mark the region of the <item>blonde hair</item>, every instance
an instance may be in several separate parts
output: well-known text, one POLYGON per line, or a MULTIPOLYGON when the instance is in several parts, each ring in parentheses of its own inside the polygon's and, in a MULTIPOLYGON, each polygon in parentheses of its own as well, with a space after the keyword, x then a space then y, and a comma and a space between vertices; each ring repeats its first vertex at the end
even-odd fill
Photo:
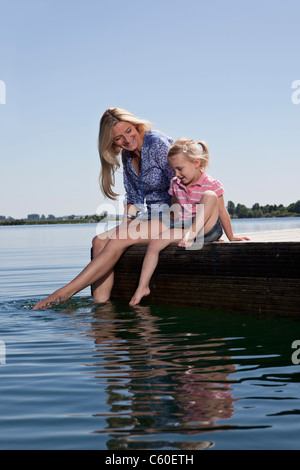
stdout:
POLYGON ((169 158, 177 154, 182 153, 187 160, 193 161, 196 159, 200 160, 200 165, 201 169, 205 170, 209 163, 209 150, 205 142, 201 141, 196 142, 190 139, 185 138, 181 138, 176 141, 173 144, 170 148, 168 152, 168 158, 169 158))
POLYGON ((115 172, 120 166, 119 155, 121 151, 121 147, 114 143, 112 130, 115 125, 120 122, 128 122, 135 126, 139 134, 143 135, 146 132, 152 128, 152 124, 148 121, 138 118, 126 110, 119 108, 108 108, 104 113, 100 121, 100 125, 98 141, 98 149, 100 158, 101 168, 99 179, 100 188, 104 195, 109 198, 115 200, 118 195, 113 190, 115 183, 115 172))

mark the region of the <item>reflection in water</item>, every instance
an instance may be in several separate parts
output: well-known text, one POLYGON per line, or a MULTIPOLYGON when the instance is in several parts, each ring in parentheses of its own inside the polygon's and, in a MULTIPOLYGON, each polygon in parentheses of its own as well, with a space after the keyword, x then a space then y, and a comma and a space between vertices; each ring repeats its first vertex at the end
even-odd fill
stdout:
POLYGON ((125 313, 117 311, 117 307, 111 302, 93 307, 94 319, 87 334, 94 339, 97 351, 96 373, 93 374, 98 383, 105 381, 107 412, 94 415, 105 420, 107 425, 95 433, 109 433, 111 437, 107 444, 109 449, 144 448, 175 449, 199 449, 213 446, 213 442, 199 440, 199 433, 214 429, 218 421, 232 417, 234 410, 233 399, 228 377, 234 370, 234 366, 227 361, 228 357, 224 353, 224 339, 208 338, 205 332, 192 332, 193 327, 184 318, 178 323, 178 317, 167 316, 167 319, 156 315, 153 308, 146 306, 140 306, 125 313), (175 432, 177 437, 182 435, 182 441, 170 438, 175 432), (222 350, 222 356, 218 355, 218 350, 222 350), (159 434, 159 441, 154 437, 159 434))
POLYGON ((133 309, 124 304, 110 303, 95 305, 90 298, 76 298, 45 312, 31 311, 35 301, 0 303, 2 314, 1 330, 7 332, 8 360, 2 371, 1 447, 20 448, 46 448, 182 450, 210 448, 221 449, 299 449, 299 393, 299 365, 294 365, 291 360, 293 342, 300 337, 300 323, 296 320, 169 307, 146 306, 133 309))

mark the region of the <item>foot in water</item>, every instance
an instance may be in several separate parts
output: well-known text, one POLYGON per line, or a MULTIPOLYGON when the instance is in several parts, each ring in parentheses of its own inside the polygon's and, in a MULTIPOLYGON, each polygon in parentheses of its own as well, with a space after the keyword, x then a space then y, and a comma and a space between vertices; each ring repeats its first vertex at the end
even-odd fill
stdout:
POLYGON ((142 298, 150 294, 150 290, 147 286, 146 288, 138 288, 136 291, 129 304, 130 306, 134 306, 139 304, 142 298))
POLYGON ((51 307, 59 304, 64 302, 68 300, 68 297, 65 296, 60 293, 60 288, 59 290, 55 292, 43 300, 39 302, 34 305, 33 310, 45 310, 51 308, 51 307))

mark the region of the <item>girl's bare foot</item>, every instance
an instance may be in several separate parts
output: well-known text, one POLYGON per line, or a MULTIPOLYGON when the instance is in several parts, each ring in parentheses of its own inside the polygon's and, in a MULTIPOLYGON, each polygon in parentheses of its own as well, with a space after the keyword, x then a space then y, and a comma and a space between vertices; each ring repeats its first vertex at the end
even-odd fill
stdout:
POLYGON ((179 247, 183 247, 187 248, 192 246, 194 242, 195 238, 195 233, 194 233, 189 230, 189 231, 186 232, 181 241, 179 241, 178 245, 179 247))
POLYGON ((63 295, 62 289, 59 289, 43 300, 34 305, 33 310, 45 310, 50 308, 55 305, 57 305, 68 300, 69 297, 64 294, 63 295))
POLYGON ((132 306, 138 305, 140 301, 143 297, 148 295, 150 294, 150 290, 149 287, 144 287, 146 288, 138 288, 135 293, 130 302, 129 305, 132 306))

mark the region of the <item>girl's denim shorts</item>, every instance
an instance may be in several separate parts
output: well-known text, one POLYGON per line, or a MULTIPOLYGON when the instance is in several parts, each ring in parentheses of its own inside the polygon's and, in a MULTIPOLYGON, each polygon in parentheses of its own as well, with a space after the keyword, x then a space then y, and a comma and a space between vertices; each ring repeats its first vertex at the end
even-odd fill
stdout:
MULTIPOLYGON (((135 220, 145 221, 152 220, 159 220, 165 224, 168 229, 176 228, 189 229, 192 225, 194 218, 189 219, 184 221, 175 221, 171 219, 169 211, 157 211, 151 211, 140 212, 135 220)), ((207 243, 213 242, 219 240, 223 233, 220 219, 219 217, 215 225, 208 233, 204 234, 204 240, 202 235, 196 238, 195 242, 200 242, 202 239, 202 242, 207 243)))
MULTIPOLYGON (((220 218, 218 218, 217 222, 211 230, 205 234, 204 235, 204 240, 202 235, 198 237, 196 237, 195 242, 199 242, 202 237, 203 243, 210 243, 219 240, 220 238, 223 234, 223 230, 221 224, 220 218)), ((183 222, 184 221, 175 221, 171 224, 171 228, 180 228, 189 229, 192 225, 194 218, 191 218, 187 220, 183 222)))

